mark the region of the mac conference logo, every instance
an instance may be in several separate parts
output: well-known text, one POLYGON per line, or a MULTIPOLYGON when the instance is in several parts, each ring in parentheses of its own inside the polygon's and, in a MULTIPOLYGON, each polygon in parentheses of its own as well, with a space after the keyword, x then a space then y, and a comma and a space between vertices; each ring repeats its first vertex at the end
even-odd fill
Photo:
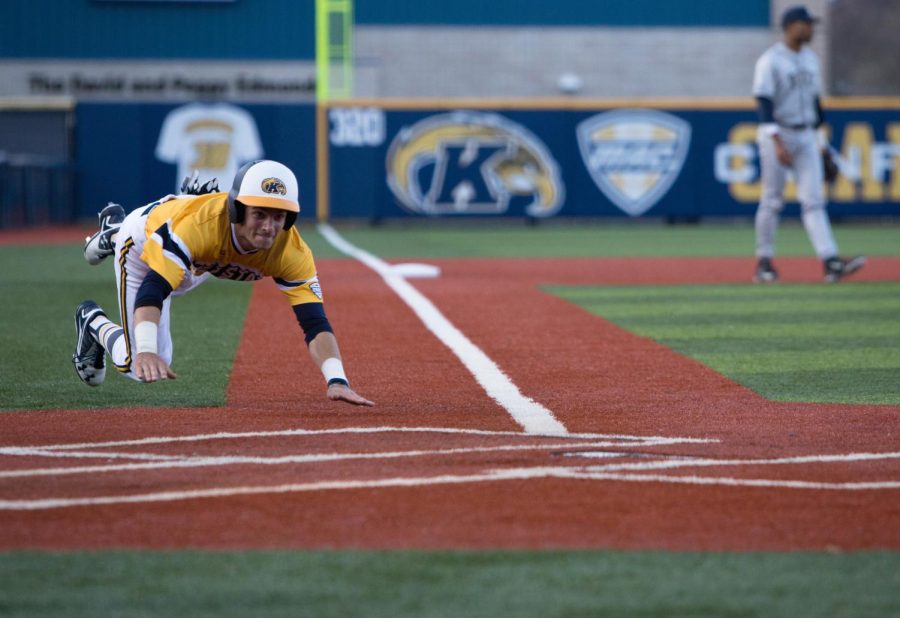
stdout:
POLYGON ((664 112, 634 109, 613 111, 595 115, 580 123, 577 128, 577 137, 583 161, 599 189, 618 207, 631 216, 639 216, 651 208, 665 195, 679 175, 689 148, 692 129, 687 122, 664 112))
POLYGON ((511 208, 523 208, 527 216, 546 217, 555 214, 563 205, 565 190, 558 165, 544 144, 527 129, 496 114, 475 112, 456 112, 431 116, 401 130, 390 144, 386 162, 388 186, 401 204, 412 212, 433 215, 464 214, 503 214, 511 208))

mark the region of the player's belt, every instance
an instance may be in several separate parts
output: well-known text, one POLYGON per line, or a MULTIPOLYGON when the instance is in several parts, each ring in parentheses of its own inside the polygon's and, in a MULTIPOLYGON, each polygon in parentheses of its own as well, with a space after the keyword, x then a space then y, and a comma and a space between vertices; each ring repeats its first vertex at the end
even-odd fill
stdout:
POLYGON ((795 125, 779 125, 790 130, 800 131, 801 130, 810 129, 814 128, 814 125, 808 124, 799 124, 795 125))

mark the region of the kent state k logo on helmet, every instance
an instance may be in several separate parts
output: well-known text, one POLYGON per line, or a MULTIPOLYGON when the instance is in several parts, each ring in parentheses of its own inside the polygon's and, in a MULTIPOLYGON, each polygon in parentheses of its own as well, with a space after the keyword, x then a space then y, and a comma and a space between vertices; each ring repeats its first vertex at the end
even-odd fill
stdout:
POLYGON ((261 183, 261 188, 265 193, 272 194, 286 195, 287 191, 284 182, 280 179, 276 177, 271 177, 264 179, 261 183))
POLYGON ((546 217, 555 214, 563 205, 565 190, 558 165, 544 144, 527 129, 496 114, 473 112, 456 112, 431 116, 401 130, 391 143, 386 160, 388 185, 404 207, 413 212, 431 215, 462 214, 503 214, 511 208, 524 208, 524 214, 534 217, 546 217))
POLYGON ((583 161, 599 189, 618 207, 631 216, 639 216, 655 205, 666 193, 678 177, 689 149, 692 128, 684 120, 660 111, 635 109, 613 111, 595 115, 580 123, 577 128, 577 137, 583 161))

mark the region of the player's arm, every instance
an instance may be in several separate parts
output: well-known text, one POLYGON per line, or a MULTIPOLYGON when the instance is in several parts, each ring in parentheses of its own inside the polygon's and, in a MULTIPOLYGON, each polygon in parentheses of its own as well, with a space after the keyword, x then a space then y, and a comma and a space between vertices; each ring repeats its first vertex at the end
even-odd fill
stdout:
POLYGON ((309 302, 291 306, 303 331, 311 358, 324 375, 327 385, 327 398, 336 401, 344 401, 355 405, 372 406, 374 403, 357 394, 351 387, 344 370, 336 337, 325 313, 323 304, 319 302, 309 302))
POLYGON ((163 302, 172 292, 172 287, 166 279, 154 270, 150 270, 141 285, 135 298, 134 327, 136 352, 133 364, 135 375, 144 382, 152 382, 168 379, 174 379, 178 377, 158 354, 157 341, 158 330, 163 302))
POLYGON ((792 157, 780 137, 778 124, 774 114, 774 103, 777 92, 777 81, 771 57, 765 53, 757 62, 755 67, 752 91, 756 100, 761 134, 773 140, 777 159, 783 165, 788 166, 792 164, 792 157))

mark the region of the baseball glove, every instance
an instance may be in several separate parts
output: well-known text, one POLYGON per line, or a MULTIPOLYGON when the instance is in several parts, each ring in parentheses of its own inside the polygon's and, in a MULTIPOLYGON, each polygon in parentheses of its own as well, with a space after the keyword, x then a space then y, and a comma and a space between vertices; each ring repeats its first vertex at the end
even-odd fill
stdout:
POLYGON ((839 173, 839 169, 830 150, 827 150, 822 153, 824 174, 825 182, 832 183, 836 180, 839 173))

